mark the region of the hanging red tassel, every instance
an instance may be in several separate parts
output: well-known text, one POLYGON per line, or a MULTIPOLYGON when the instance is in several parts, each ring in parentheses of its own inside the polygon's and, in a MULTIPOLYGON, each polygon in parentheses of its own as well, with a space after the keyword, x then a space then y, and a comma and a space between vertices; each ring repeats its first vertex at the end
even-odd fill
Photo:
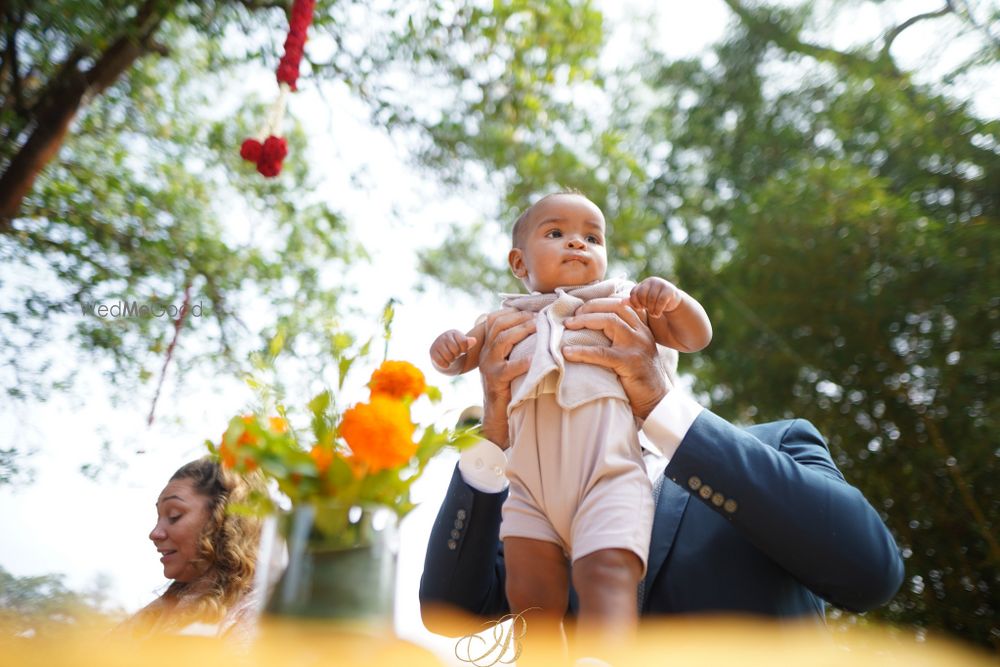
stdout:
POLYGON ((269 179, 277 176, 281 171, 283 161, 288 151, 286 139, 280 136, 280 127, 283 116, 287 93, 297 90, 297 81, 308 30, 313 18, 316 0, 295 0, 292 7, 289 23, 289 32, 284 43, 284 53, 277 68, 276 77, 279 84, 279 97, 273 105, 266 125, 256 138, 248 138, 241 144, 240 154, 242 158, 256 164, 258 172, 269 179))

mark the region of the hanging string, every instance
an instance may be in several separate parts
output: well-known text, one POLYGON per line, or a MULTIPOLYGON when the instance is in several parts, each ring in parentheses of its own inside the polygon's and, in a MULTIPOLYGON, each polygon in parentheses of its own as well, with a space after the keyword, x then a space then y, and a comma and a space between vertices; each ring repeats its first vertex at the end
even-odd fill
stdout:
POLYGON ((296 90, 300 66, 309 27, 312 23, 316 0, 294 0, 289 21, 289 31, 284 43, 284 52, 277 69, 276 76, 279 86, 279 95, 269 111, 265 124, 255 137, 246 139, 241 145, 240 154, 242 158, 256 164, 258 172, 269 179, 277 176, 281 171, 283 161, 288 152, 287 141, 281 134, 281 128, 287 103, 288 94, 296 90))
POLYGON ((167 349, 165 359, 161 370, 160 379, 155 393, 147 420, 147 425, 151 426, 154 420, 155 410, 163 385, 167 369, 173 355, 179 336, 190 307, 191 285, 190 280, 185 287, 184 294, 184 299, 177 318, 174 323, 174 335, 167 349))

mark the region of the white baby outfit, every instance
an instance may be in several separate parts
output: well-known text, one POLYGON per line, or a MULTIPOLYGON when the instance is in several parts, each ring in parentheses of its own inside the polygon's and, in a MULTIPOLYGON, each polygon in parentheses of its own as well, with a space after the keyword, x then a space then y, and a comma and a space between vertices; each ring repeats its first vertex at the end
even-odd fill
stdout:
POLYGON ((536 313, 536 333, 516 345, 510 356, 511 361, 531 356, 530 370, 512 383, 512 400, 508 409, 511 446, 507 471, 509 495, 503 507, 500 538, 515 536, 551 542, 561 546, 571 561, 599 550, 615 548, 634 551, 646 565, 653 516, 652 489, 644 468, 635 420, 622 387, 615 372, 595 365, 566 362, 561 353, 564 345, 611 345, 602 332, 588 330, 566 331, 562 324, 582 303, 599 297, 627 297, 634 283, 619 278, 573 288, 558 288, 554 294, 504 295, 503 307, 536 313))

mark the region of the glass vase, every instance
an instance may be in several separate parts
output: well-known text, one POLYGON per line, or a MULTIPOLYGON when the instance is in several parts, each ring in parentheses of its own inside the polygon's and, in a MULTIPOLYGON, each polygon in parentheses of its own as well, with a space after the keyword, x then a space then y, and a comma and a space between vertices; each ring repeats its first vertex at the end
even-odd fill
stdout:
POLYGON ((268 616, 326 619, 361 624, 368 628, 392 633, 398 544, 398 522, 396 513, 386 506, 348 506, 332 502, 297 506, 273 515, 262 541, 262 569, 282 572, 275 583, 273 573, 262 578, 273 581, 264 611, 268 616), (287 564, 282 571, 274 555, 284 550, 287 554, 287 564))

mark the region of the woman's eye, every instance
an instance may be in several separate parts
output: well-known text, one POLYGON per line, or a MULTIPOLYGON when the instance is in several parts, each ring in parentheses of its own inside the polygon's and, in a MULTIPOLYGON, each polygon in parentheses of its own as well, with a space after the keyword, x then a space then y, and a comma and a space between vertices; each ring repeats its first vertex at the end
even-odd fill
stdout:
POLYGON ((176 515, 174 516, 168 516, 168 521, 172 524, 176 523, 181 517, 181 515, 176 515))

